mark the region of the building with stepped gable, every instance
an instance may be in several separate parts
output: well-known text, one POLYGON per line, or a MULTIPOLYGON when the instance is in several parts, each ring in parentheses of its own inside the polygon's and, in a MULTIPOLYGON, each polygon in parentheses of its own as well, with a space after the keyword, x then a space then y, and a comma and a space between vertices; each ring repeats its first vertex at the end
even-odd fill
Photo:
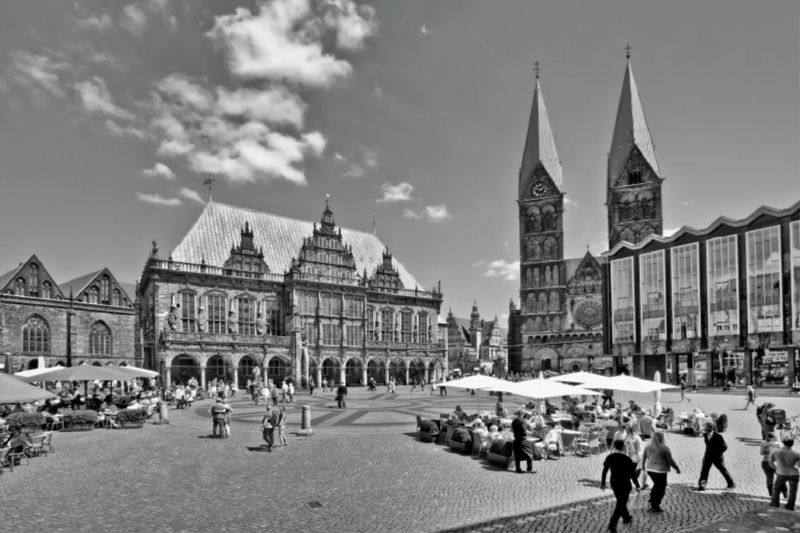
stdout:
POLYGON ((439 337, 438 318, 442 300, 441 285, 425 290, 375 235, 337 227, 327 202, 320 223, 316 223, 210 202, 188 233, 167 257, 160 256, 155 241, 137 289, 144 355, 148 366, 160 371, 168 382, 184 382, 193 377, 203 383, 216 377, 242 384, 258 375, 278 381, 290 376, 303 386, 310 380, 354 384, 373 378, 381 384, 392 378, 404 383, 411 379, 435 379, 447 369, 447 352, 439 337))

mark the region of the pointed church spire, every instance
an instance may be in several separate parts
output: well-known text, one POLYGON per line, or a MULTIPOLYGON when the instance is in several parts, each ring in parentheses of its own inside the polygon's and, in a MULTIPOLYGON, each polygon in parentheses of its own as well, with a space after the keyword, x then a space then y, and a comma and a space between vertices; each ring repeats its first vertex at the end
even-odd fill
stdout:
POLYGON ((656 158, 655 149, 646 120, 638 89, 632 73, 630 61, 630 45, 626 43, 626 53, 627 59, 622 91, 619 103, 608 163, 608 175, 609 185, 613 184, 630 156, 631 149, 636 146, 657 176, 660 178, 660 172, 656 158))
POLYGON ((536 73, 535 88, 527 135, 520 172, 520 183, 526 182, 530 178, 539 161, 560 191, 562 191, 562 166, 556 148, 554 137, 551 129, 539 81, 539 69, 537 61, 535 69, 536 73))

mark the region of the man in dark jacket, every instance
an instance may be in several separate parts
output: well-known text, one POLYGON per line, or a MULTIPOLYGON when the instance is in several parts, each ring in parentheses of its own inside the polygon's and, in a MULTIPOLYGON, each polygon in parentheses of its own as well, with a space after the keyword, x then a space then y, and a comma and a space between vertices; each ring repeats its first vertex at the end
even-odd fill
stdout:
POLYGON ((616 526, 620 518, 627 524, 631 522, 632 518, 627 508, 628 499, 631 491, 631 480, 638 490, 640 488, 635 463, 625 453, 625 446, 623 440, 615 440, 613 444, 614 448, 614 453, 609 454, 604 461, 601 479, 601 489, 606 490, 606 473, 611 472, 610 484, 617 501, 608 529, 613 533, 617 531, 616 526))
POLYGON ((213 437, 227 438, 227 432, 226 417, 228 409, 223 403, 221 398, 217 398, 214 405, 211 406, 210 411, 213 421, 213 437))
POLYGON ((734 490, 735 484, 726 467, 724 461, 724 453, 727 449, 727 445, 722 435, 717 432, 714 423, 707 423, 703 434, 706 445, 698 488, 701 491, 706 489, 706 485, 709 473, 712 465, 718 469, 725 479, 728 487, 724 490, 734 490))
POLYGON ((346 404, 347 388, 343 381, 342 384, 337 388, 336 397, 337 402, 339 408, 346 408, 346 404))
POLYGON ((526 472, 532 472, 533 449, 531 442, 526 439, 528 431, 534 431, 528 422, 523 417, 524 411, 520 408, 516 413, 516 417, 511 424, 511 428, 514 436, 513 447, 516 469, 516 473, 523 473, 520 467, 522 460, 525 460, 527 465, 526 472))

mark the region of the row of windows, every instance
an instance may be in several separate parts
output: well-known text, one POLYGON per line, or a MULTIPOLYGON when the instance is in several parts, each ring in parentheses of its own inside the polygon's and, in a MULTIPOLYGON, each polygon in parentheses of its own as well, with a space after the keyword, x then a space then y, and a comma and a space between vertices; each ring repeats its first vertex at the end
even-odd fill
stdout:
MULTIPOLYGON (((708 333, 710 337, 740 334, 739 250, 736 235, 707 240, 706 245, 706 271, 701 273, 698 243, 675 247, 670 250, 672 308, 670 317, 672 338, 678 340, 702 337, 704 315, 708 325, 708 333), (701 274, 706 275, 708 300, 707 309, 700 309, 701 274)), ((783 292, 781 271, 782 267, 782 255, 779 226, 748 232, 745 238, 746 251, 747 311, 748 330, 752 333, 782 332, 784 320, 781 299, 783 292)), ((639 256, 640 287, 639 292, 641 311, 639 322, 644 340, 667 340, 668 312, 665 299, 665 251, 658 251, 639 256)), ((616 343, 633 342, 638 327, 634 315, 634 258, 611 261, 611 282, 613 338, 616 343)), ((800 329, 800 222, 794 221, 790 223, 791 307, 791 329, 800 329)))
POLYGON ((330 316, 342 316, 350 318, 362 318, 364 313, 365 299, 358 297, 327 292, 305 291, 296 291, 297 305, 301 314, 310 315, 316 315, 319 310, 319 315, 330 316))
MULTIPOLYGON (((32 317, 22 326, 22 352, 36 354, 49 354, 51 349, 51 340, 50 329, 44 320, 38 317, 32 317)), ((91 327, 89 335, 89 355, 93 355, 108 356, 112 355, 112 335, 110 330, 104 323, 98 322, 91 327)))
POLYGON ((269 335, 283 335, 283 325, 280 302, 276 300, 267 300, 260 302, 256 299, 243 297, 234 299, 229 311, 226 297, 222 295, 205 295, 206 306, 198 305, 198 296, 194 293, 180 293, 180 310, 181 332, 193 333, 203 330, 212 334, 221 334, 232 332, 248 335, 264 334, 269 335), (229 313, 235 313, 235 321, 229 321, 229 313), (259 331, 259 327, 263 320, 263 331, 259 331))
POLYGON ((425 343, 429 342, 429 334, 430 324, 428 312, 420 312, 415 316, 413 312, 406 310, 399 313, 399 324, 395 324, 395 312, 389 308, 382 309, 376 314, 374 308, 370 307, 367 311, 367 334, 369 339, 400 342, 416 342, 425 343), (399 327, 399 335, 396 334, 399 327), (377 332, 381 333, 378 338, 377 332))
POLYGON ((538 240, 532 239, 527 242, 525 248, 525 261, 555 260, 559 258, 559 245, 557 240, 553 237, 548 237, 542 244, 538 240))
POLYGON ((540 275, 540 269, 537 267, 527 269, 525 275, 525 288, 533 288, 553 286, 557 286, 561 284, 560 268, 557 265, 552 267, 548 266, 542 270, 543 274, 540 275))
POLYGON ((528 293, 525 303, 525 313, 549 313, 561 311, 560 300, 558 292, 550 292, 548 299, 548 294, 544 292, 537 294, 532 293, 528 293))

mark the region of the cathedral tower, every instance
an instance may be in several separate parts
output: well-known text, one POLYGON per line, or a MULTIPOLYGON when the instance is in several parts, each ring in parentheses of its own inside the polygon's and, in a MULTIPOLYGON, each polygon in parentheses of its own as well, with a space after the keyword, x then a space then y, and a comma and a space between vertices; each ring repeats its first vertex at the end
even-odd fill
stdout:
MULTIPOLYGON (((520 318, 517 324, 523 345, 545 342, 549 333, 561 331, 564 318, 566 274, 564 260, 563 215, 564 191, 562 185, 562 170, 537 74, 528 130, 519 177, 518 200, 521 268, 520 307, 520 318)), ((524 358, 530 360, 535 354, 524 352, 524 358)))
POLYGON ((661 189, 662 180, 655 151, 636 84, 632 73, 629 52, 622 91, 620 98, 610 152, 608 157, 607 194, 608 230, 609 249, 624 241, 635 244, 654 233, 661 235, 663 230, 663 219, 661 189))

